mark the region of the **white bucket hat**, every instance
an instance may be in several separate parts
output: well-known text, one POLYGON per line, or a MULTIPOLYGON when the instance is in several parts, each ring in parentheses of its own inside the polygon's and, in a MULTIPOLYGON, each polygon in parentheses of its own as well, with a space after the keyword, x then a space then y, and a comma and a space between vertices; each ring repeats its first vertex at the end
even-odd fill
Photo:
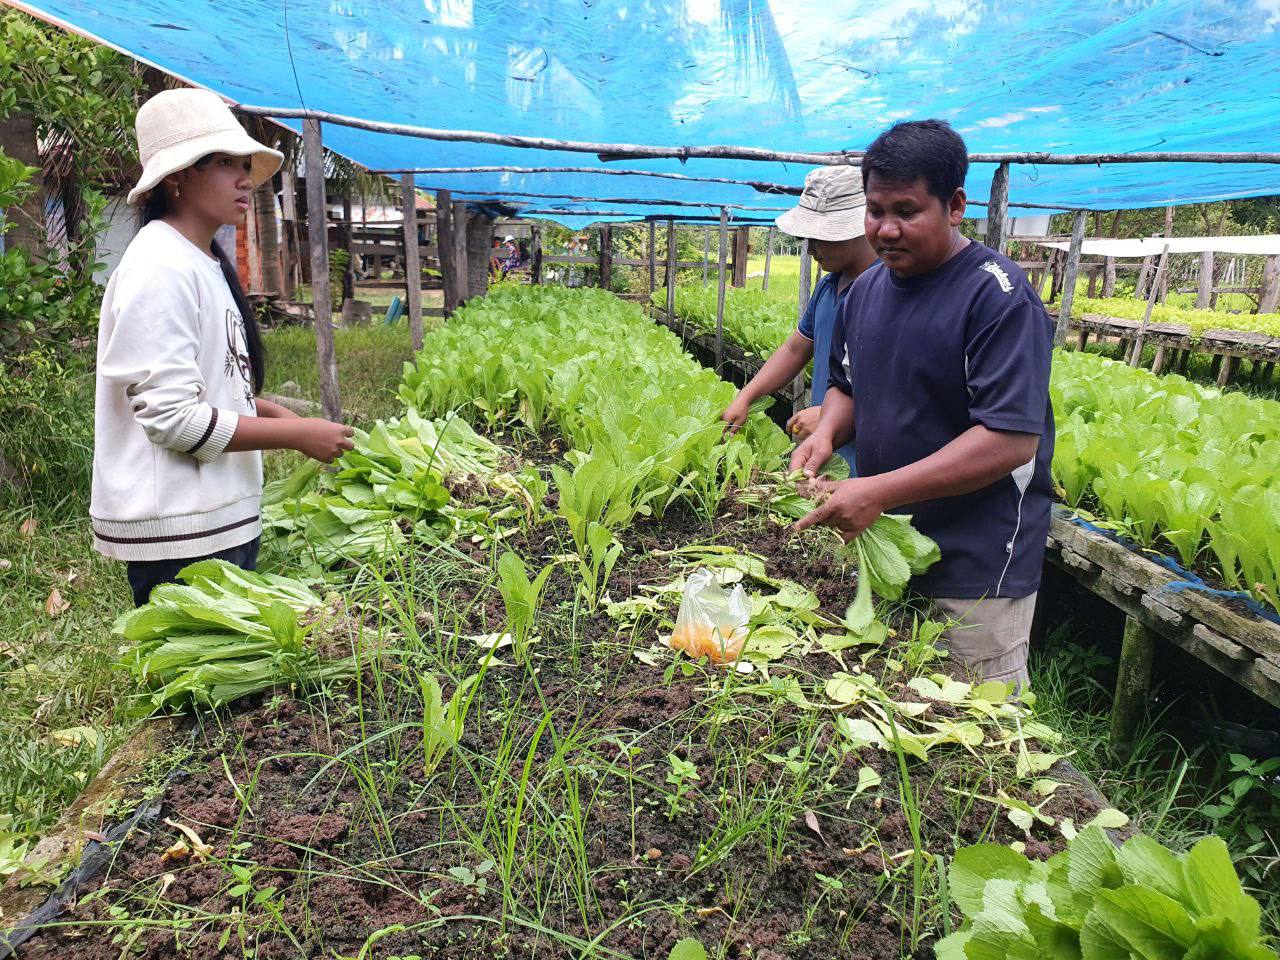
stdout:
POLYGON ((283 154, 260 143, 249 136, 237 121, 224 101, 216 93, 201 89, 175 89, 161 92, 150 99, 139 108, 136 119, 136 133, 143 171, 137 186, 128 194, 127 202, 132 205, 140 203, 146 194, 167 176, 190 166, 203 157, 213 153, 252 157, 251 175, 255 188, 268 180, 282 165, 283 154))
POLYGON ((782 214, 776 220, 777 227, 791 236, 837 242, 862 237, 865 231, 864 220, 866 202, 859 168, 848 165, 815 168, 806 176, 805 185, 797 207, 782 214))

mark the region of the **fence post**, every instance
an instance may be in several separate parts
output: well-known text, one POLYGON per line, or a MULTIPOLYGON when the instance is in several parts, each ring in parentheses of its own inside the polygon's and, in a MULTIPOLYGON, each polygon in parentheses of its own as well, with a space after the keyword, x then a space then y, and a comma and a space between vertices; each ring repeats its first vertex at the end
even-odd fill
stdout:
POLYGON ((1079 268, 1080 257, 1086 224, 1086 212, 1078 209, 1073 215, 1073 226, 1064 275, 1063 288, 1054 340, 1055 346, 1062 346, 1070 325, 1071 310, 1079 268))
POLYGON ((985 241, 986 245, 1000 254, 1004 254, 1007 240, 1006 229, 1009 189, 1009 163, 1001 163, 997 168, 993 177, 988 208, 987 228, 985 241))
POLYGON ((411 172, 401 176, 406 286, 406 298, 412 344, 415 352, 423 347, 423 329, 421 295, 421 271, 417 224, 415 177, 411 172))
POLYGON ((611 227, 602 225, 599 229, 600 252, 599 257, 599 284, 600 288, 607 290, 611 287, 612 258, 611 253, 611 227))
POLYGON ((1197 297, 1195 305, 1197 309, 1209 309, 1211 304, 1214 268, 1214 252, 1205 250, 1200 253, 1200 269, 1198 281, 1197 297))
POLYGON ((340 401, 332 321, 328 260, 326 191, 321 124, 319 120, 305 119, 304 124, 304 152, 308 209, 307 214, 311 269, 311 283, 321 404, 325 417, 333 421, 340 421, 342 414, 340 401))
POLYGON ((762 284, 762 290, 767 291, 769 287, 771 261, 776 230, 775 226, 770 226, 767 231, 766 247, 764 269, 762 284))
POLYGON ((728 235, 728 210, 725 206, 720 208, 717 308, 716 319, 715 356, 715 369, 718 375, 722 367, 723 355, 723 321, 726 293, 726 266, 728 235))
POLYGON ((674 220, 668 219, 667 223, 666 308, 668 322, 674 319, 674 311, 675 289, 677 269, 677 250, 674 220))

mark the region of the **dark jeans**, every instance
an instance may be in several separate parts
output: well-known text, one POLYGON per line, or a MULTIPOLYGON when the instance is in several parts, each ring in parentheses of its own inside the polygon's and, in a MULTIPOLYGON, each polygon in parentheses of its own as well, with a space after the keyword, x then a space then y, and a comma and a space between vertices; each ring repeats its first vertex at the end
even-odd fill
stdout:
POLYGON ((248 542, 213 554, 179 559, 150 561, 126 561, 127 576, 136 606, 143 606, 148 600, 152 589, 160 584, 176 582, 178 572, 186 566, 199 560, 215 558, 227 561, 247 570, 255 570, 261 538, 257 537, 248 542))

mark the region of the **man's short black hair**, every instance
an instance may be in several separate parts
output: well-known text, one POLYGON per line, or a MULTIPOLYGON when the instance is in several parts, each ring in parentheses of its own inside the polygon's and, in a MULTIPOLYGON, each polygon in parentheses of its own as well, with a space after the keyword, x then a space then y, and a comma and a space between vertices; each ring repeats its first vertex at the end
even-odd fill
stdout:
POLYGON ((864 188, 872 171, 889 183, 905 184, 923 180, 931 194, 946 204, 964 183, 968 168, 967 147, 961 136, 944 120, 929 119, 899 122, 880 134, 867 150, 861 165, 864 188))

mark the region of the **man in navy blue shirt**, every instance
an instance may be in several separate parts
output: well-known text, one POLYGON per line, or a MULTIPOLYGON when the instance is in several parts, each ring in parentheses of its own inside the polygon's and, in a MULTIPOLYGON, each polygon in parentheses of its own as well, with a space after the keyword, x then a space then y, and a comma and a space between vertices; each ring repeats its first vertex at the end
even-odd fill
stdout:
POLYGON ((866 234, 881 260, 856 281, 842 309, 830 361, 830 383, 817 429, 796 451, 791 466, 813 476, 835 446, 854 438, 859 476, 829 488, 829 498, 796 525, 831 524, 847 539, 857 535, 886 510, 911 514, 916 527, 939 543, 943 559, 911 585, 953 622, 944 637, 952 663, 977 676, 1025 684, 1027 649, 1050 517, 1053 420, 1049 399, 1052 327, 1040 299, 1013 261, 958 233, 965 207, 966 145, 945 121, 928 120, 897 124, 875 140, 861 163, 867 199, 866 234))
MULTIPOLYGON (((819 421, 821 406, 828 384, 828 362, 838 310, 855 279, 875 261, 875 254, 864 236, 865 200, 860 172, 853 166, 820 167, 808 173, 798 205, 777 218, 778 228, 791 235, 807 239, 811 253, 825 274, 819 281, 795 332, 779 347, 721 415, 730 430, 735 431, 745 423, 752 402, 777 391, 801 374, 811 358, 815 359, 810 406, 795 413, 788 423, 788 432, 800 442, 809 436, 819 421)), ((854 470, 853 444, 847 444, 834 451, 854 470)))

